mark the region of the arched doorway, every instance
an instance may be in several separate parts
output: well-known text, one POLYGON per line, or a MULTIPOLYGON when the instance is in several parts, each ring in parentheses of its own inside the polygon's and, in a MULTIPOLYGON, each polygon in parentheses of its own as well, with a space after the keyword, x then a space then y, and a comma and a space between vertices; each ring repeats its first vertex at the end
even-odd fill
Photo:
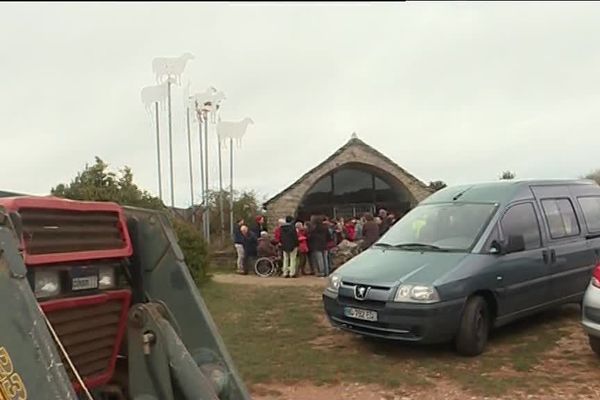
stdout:
POLYGON ((308 190, 301 201, 297 210, 297 217, 302 220, 307 220, 312 215, 324 215, 335 218, 348 218, 360 216, 366 212, 374 213, 379 209, 383 208, 400 216, 409 210, 417 202, 411 194, 398 180, 384 171, 369 165, 358 163, 348 163, 326 174, 316 181, 314 185, 308 190))

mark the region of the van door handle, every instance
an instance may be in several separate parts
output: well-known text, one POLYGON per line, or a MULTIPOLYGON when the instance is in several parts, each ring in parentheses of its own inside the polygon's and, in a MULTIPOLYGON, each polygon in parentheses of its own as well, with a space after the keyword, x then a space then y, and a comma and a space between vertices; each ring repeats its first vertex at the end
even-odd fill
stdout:
POLYGON ((547 250, 543 250, 542 252, 543 258, 544 263, 547 264, 549 263, 549 254, 547 250))
POLYGON ((556 254, 556 252, 553 248, 550 253, 550 260, 552 264, 556 263, 557 259, 556 254))

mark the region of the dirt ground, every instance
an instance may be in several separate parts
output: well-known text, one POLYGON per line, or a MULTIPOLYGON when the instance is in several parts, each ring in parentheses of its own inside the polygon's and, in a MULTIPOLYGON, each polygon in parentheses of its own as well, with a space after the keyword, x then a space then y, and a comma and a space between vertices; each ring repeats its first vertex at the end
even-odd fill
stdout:
POLYGON ((447 399, 451 400, 458 399, 465 399, 464 395, 459 392, 456 388, 447 387, 447 384, 440 382, 435 391, 431 391, 427 393, 411 393, 399 391, 393 391, 385 390, 375 385, 363 385, 356 383, 346 383, 338 385, 318 386, 308 383, 288 386, 284 385, 257 385, 252 388, 253 396, 253 400, 335 400, 393 400, 432 399, 438 400, 447 399))
MULTIPOLYGON (((595 394, 557 393, 535 395, 527 394, 512 394, 500 397, 474 396, 462 390, 451 383, 440 380, 435 388, 409 392, 399 390, 389 391, 375 385, 361 385, 357 383, 346 383, 338 385, 318 386, 309 383, 291 386, 281 385, 257 385, 252 388, 252 399, 257 400, 515 400, 519 399, 536 400, 600 400, 600 390, 596 390, 595 394)), ((595 381, 589 384, 594 385, 595 381)))
MULTIPOLYGON (((553 318, 561 333, 558 340, 545 350, 534 364, 525 365, 522 370, 514 369, 517 365, 494 368, 479 377, 474 375, 473 379, 501 380, 512 377, 516 378, 508 393, 502 396, 480 395, 461 385, 461 380, 456 378, 456 371, 424 372, 427 382, 425 386, 401 386, 393 389, 389 386, 351 382, 319 385, 309 381, 290 383, 263 383, 252 385, 250 389, 254 400, 452 400, 518 400, 522 399, 533 400, 575 399, 600 400, 600 362, 590 350, 587 339, 579 323, 579 312, 578 307, 568 309, 559 316, 536 317, 502 330, 492 338, 487 353, 487 362, 505 359, 509 357, 515 358, 520 349, 528 349, 545 336, 542 325, 553 318), (524 340, 515 342, 517 334, 524 340)), ((324 316, 318 319, 324 334, 310 343, 311 347, 327 351, 352 352, 359 348, 366 349, 364 339, 332 328, 324 316)), ((325 287, 327 280, 310 276, 290 279, 223 274, 214 276, 214 281, 222 283, 273 287, 292 286, 325 287)), ((385 357, 408 363, 417 359, 432 356, 442 358, 455 357, 450 349, 433 349, 405 347, 399 349, 396 343, 376 343, 374 348, 385 357)), ((473 357, 473 367, 484 361, 473 357)), ((476 370, 467 368, 464 373, 468 376, 476 370)), ((320 291, 314 290, 315 296, 320 291)))

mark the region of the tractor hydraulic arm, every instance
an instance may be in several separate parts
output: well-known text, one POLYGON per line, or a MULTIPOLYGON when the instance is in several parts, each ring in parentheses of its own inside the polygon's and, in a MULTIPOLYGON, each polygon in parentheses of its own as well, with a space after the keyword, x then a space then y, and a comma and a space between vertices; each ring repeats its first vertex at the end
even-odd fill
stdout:
POLYGON ((134 303, 129 315, 128 339, 130 395, 133 399, 144 394, 161 400, 182 399, 249 400, 250 396, 233 363, 196 285, 190 274, 169 219, 164 213, 132 208, 125 208, 128 221, 128 228, 134 249, 134 256, 129 267, 129 274, 131 278, 134 303))
POLYGON ((163 304, 157 303, 146 303, 137 305, 130 310, 128 336, 130 391, 131 396, 134 400, 140 398, 148 399, 173 400, 177 399, 186 400, 219 400, 217 392, 221 389, 218 382, 214 382, 207 378, 182 342, 168 319, 168 314, 163 304))

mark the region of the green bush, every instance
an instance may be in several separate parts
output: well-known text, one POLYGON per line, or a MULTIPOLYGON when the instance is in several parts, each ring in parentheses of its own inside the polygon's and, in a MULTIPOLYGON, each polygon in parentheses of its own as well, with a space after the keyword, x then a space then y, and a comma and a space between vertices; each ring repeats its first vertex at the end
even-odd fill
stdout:
POLYGON ((208 274, 209 256, 206 244, 199 232, 193 225, 175 217, 172 222, 176 234, 178 239, 178 243, 184 255, 185 261, 189 269, 192 276, 197 284, 204 282, 208 279, 208 274))

